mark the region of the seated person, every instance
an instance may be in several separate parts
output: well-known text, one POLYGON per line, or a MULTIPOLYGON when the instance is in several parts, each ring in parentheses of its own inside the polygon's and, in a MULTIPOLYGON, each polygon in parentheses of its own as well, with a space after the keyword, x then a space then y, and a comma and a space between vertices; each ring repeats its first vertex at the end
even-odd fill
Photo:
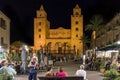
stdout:
POLYGON ((84 69, 84 65, 81 65, 79 70, 77 70, 75 75, 77 76, 81 76, 84 77, 84 80, 88 80, 86 78, 86 71, 84 69))
POLYGON ((48 69, 46 73, 45 72, 45 76, 54 76, 53 69, 50 67, 48 67, 48 69))
POLYGON ((67 75, 67 73, 63 71, 63 69, 64 68, 60 67, 58 69, 58 73, 57 71, 56 76, 61 76, 66 77, 67 75))
POLYGON ((8 66, 8 62, 9 61, 5 60, 3 61, 3 65, 0 69, 0 73, 9 74, 11 76, 12 80, 14 80, 14 75, 16 75, 16 72, 13 68, 9 67, 8 66))

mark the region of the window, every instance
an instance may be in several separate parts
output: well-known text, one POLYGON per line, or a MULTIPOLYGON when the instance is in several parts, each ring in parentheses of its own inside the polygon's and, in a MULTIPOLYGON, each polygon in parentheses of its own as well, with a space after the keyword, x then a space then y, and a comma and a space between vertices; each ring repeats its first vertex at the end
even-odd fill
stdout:
POLYGON ((4 44, 4 39, 5 38, 1 37, 1 44, 4 44))
POLYGON ((41 22, 39 22, 39 25, 41 25, 41 22))
POLYGON ((75 36, 78 37, 78 34, 75 36))
POLYGON ((76 21, 75 24, 78 24, 78 21, 76 21))
POLYGON ((38 32, 41 32, 41 29, 38 29, 38 32))
POLYGON ((113 41, 109 41, 109 44, 113 43, 111 42, 113 41))
POLYGON ((1 28, 6 29, 6 23, 4 19, 2 18, 0 18, 0 27, 3 27, 1 28))
POLYGON ((116 40, 119 40, 119 34, 116 35, 116 40))
POLYGON ((76 31, 78 31, 78 28, 76 28, 76 31))
POLYGON ((78 11, 77 13, 76 11, 76 15, 79 15, 78 11))
POLYGON ((41 35, 39 33, 39 38, 41 38, 41 35))

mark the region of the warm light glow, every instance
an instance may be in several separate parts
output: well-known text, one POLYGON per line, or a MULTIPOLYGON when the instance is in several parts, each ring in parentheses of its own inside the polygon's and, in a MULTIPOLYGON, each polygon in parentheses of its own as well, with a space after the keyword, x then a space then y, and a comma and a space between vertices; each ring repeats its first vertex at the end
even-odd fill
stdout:
POLYGON ((120 41, 117 41, 117 44, 120 44, 120 41))
POLYGON ((3 52, 4 50, 1 45, 0 47, 0 52, 3 52))
POLYGON ((27 46, 28 45, 23 46, 25 47, 26 51, 28 51, 29 50, 27 46))
POLYGON ((85 64, 85 55, 83 55, 83 64, 85 64))
POLYGON ((110 50, 106 51, 111 53, 112 52, 118 52, 118 50, 110 50))

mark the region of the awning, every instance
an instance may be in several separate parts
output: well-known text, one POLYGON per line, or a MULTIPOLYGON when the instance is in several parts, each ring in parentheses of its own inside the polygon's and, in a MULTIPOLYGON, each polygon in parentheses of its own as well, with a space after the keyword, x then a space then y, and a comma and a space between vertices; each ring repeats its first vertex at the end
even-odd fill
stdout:
POLYGON ((115 50, 119 50, 120 48, 120 44, 111 44, 113 45, 108 45, 97 50, 102 51, 115 50))

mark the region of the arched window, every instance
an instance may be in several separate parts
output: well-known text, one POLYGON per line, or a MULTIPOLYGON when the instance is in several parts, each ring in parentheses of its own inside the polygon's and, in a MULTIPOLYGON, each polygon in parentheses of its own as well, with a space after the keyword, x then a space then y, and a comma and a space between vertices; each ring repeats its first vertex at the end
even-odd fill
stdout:
POLYGON ((76 28, 76 31, 78 31, 78 28, 76 28))
POLYGON ((41 32, 41 29, 38 29, 39 32, 41 32))
POLYGON ((76 21, 75 24, 78 24, 78 21, 76 21))
POLYGON ((75 36, 78 37, 78 34, 75 36))
POLYGON ((39 38, 41 38, 41 35, 39 33, 39 38))
POLYGON ((41 22, 39 22, 39 25, 41 25, 41 22))

